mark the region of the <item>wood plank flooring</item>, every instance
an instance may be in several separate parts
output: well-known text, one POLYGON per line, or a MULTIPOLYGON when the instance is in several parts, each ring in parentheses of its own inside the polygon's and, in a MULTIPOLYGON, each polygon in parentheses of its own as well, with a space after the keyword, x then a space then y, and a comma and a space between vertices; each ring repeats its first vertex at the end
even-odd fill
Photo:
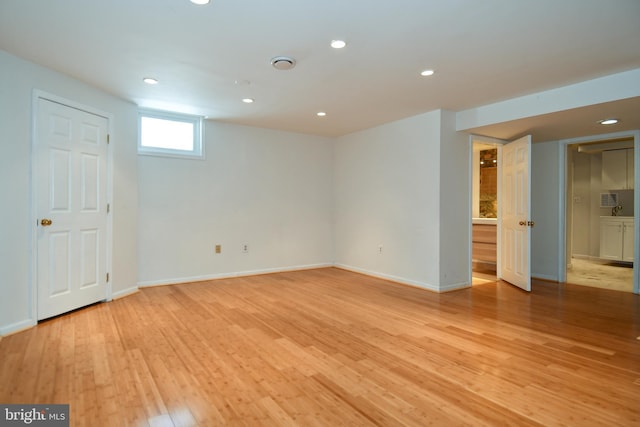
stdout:
POLYGON ((640 298, 629 293, 535 281, 531 295, 504 283, 494 282, 442 295, 333 268, 329 268, 142 289, 136 294, 64 315, 0 340, 0 403, 70 403, 71 425, 80 426, 426 426, 561 426, 640 426, 640 298))

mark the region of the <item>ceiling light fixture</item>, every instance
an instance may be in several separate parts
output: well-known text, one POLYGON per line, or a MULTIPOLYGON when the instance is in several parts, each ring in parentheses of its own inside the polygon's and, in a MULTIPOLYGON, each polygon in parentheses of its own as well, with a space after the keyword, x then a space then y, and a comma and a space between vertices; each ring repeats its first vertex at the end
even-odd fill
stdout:
POLYGON ((317 116, 322 117, 326 116, 327 114, 326 112, 320 111, 322 112, 318 112, 317 115, 317 116))
POLYGON ((614 118, 611 118, 607 119, 601 120, 598 122, 602 125, 613 125, 619 123, 619 120, 614 118))
POLYGON ((289 70, 295 67, 296 63, 295 59, 289 57, 283 56, 278 56, 271 59, 271 65, 275 68, 279 70, 289 70))
POLYGON ((154 78, 150 77, 145 77, 144 79, 143 77, 143 82, 148 84, 153 85, 158 84, 158 80, 154 78))
POLYGON ((250 98, 244 98, 243 97, 242 102, 247 103, 249 104, 254 102, 254 99, 250 98))
POLYGON ((332 40, 330 44, 332 48, 336 49, 340 49, 345 47, 346 46, 346 42, 342 40, 332 40))
POLYGON ((423 76, 432 76, 435 72, 435 71, 431 69, 427 69, 425 70, 424 70, 420 73, 422 77, 423 76))
POLYGON ((190 0, 193 4, 198 5, 205 5, 211 2, 210 1, 210 0, 190 0))

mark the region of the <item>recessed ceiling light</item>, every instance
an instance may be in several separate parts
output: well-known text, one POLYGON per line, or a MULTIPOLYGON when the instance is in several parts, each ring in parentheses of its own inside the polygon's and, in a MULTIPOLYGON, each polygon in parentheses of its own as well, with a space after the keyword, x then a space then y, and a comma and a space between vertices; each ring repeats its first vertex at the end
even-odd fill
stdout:
POLYGON ((420 73, 422 77, 423 76, 430 76, 434 74, 435 72, 435 71, 431 69, 428 69, 424 70, 420 73))
POLYGON ((346 42, 342 40, 332 40, 330 44, 332 48, 336 49, 340 49, 345 47, 346 46, 346 42))
POLYGON ((143 82, 147 83, 148 84, 153 85, 158 84, 158 80, 154 78, 150 77, 145 77, 144 79, 143 77, 143 82))
POLYGON ((317 115, 317 116, 322 117, 326 116, 327 114, 326 112, 320 111, 322 112, 318 112, 317 115))
POLYGON ((200 5, 205 5, 211 2, 209 1, 211 0, 190 0, 193 4, 200 5))
POLYGON ((619 120, 614 118, 612 118, 608 119, 600 120, 599 123, 603 125, 611 125, 619 123, 619 120))
POLYGON ((250 98, 244 98, 243 97, 242 102, 247 103, 253 103, 254 101, 254 99, 250 98))

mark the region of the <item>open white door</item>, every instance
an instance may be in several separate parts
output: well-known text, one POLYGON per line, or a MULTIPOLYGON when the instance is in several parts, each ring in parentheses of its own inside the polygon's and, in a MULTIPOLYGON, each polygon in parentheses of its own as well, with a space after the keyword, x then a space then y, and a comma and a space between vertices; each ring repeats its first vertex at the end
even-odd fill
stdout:
POLYGON ((531 291, 530 262, 530 231, 534 224, 530 214, 530 166, 531 136, 529 135, 506 144, 502 148, 501 173, 501 206, 500 211, 501 233, 501 249, 500 253, 501 269, 501 279, 527 291, 531 291))
POLYGON ((106 299, 107 273, 107 202, 106 198, 107 164, 107 139, 108 119, 42 98, 38 98, 36 122, 34 191, 36 196, 37 236, 36 244, 37 268, 36 272, 38 320, 53 316, 106 299))

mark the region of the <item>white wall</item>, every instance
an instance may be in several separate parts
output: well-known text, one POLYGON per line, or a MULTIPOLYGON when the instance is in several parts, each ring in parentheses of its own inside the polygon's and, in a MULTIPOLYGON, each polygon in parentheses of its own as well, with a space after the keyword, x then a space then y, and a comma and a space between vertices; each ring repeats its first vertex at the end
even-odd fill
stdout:
POLYGON ((332 183, 333 139, 299 134, 205 121, 205 146, 206 160, 188 160, 147 156, 139 156, 139 221, 138 228, 139 284, 144 285, 181 282, 218 277, 328 265, 333 265, 332 183), (215 244, 222 244, 222 253, 214 254, 215 244), (243 244, 250 246, 247 254, 241 251, 243 244))
POLYGON ((468 159, 468 136, 463 141, 451 139, 453 131, 453 113, 435 111, 338 138, 335 147, 335 174, 334 183, 336 264, 344 268, 388 278, 434 290, 444 290, 443 286, 458 282, 459 275, 452 271, 460 271, 468 276, 469 266, 465 262, 465 250, 461 249, 455 258, 443 263, 441 253, 450 256, 449 246, 441 240, 451 238, 451 244, 459 244, 469 226, 468 159), (451 129, 443 140, 442 125, 451 129), (467 188, 466 192, 457 192, 460 182, 467 188), (442 205, 452 200, 451 212, 442 205), (451 231, 453 225, 461 226, 463 230, 451 231), (443 196, 442 187, 452 190, 443 196), (452 216, 443 220, 442 213, 452 216), (441 182, 443 176, 452 182, 441 182), (458 177, 454 171, 461 171, 458 177))
POLYGON ((531 215, 535 225, 531 230, 531 276, 549 280, 558 280, 559 268, 559 246, 561 237, 559 233, 559 187, 560 183, 559 168, 559 145, 556 141, 532 144, 531 157, 531 215))
POLYGON ((114 152, 113 249, 112 287, 114 295, 136 286, 137 265, 136 260, 137 175, 136 154, 136 119, 135 106, 60 74, 0 51, 0 146, 2 150, 0 157, 0 198, 2 204, 0 218, 0 335, 31 325, 35 322, 35 315, 32 311, 31 290, 31 219, 30 203, 32 96, 34 88, 113 114, 112 144, 114 152))
POLYGON ((592 158, 596 155, 587 153, 581 153, 576 151, 572 153, 573 171, 572 177, 567 177, 567 179, 573 179, 573 191, 572 195, 567 195, 568 203, 573 203, 572 231, 571 229, 572 243, 571 241, 572 254, 584 256, 596 256, 599 254, 593 252, 594 248, 591 247, 591 239, 595 231, 591 229, 592 205, 592 158))
POLYGON ((459 288, 471 283, 471 222, 469 216, 471 209, 469 196, 471 192, 470 139, 468 134, 455 131, 456 114, 448 111, 442 111, 441 117, 440 156, 440 199, 439 203, 440 215, 440 267, 439 290, 443 291, 459 288))

